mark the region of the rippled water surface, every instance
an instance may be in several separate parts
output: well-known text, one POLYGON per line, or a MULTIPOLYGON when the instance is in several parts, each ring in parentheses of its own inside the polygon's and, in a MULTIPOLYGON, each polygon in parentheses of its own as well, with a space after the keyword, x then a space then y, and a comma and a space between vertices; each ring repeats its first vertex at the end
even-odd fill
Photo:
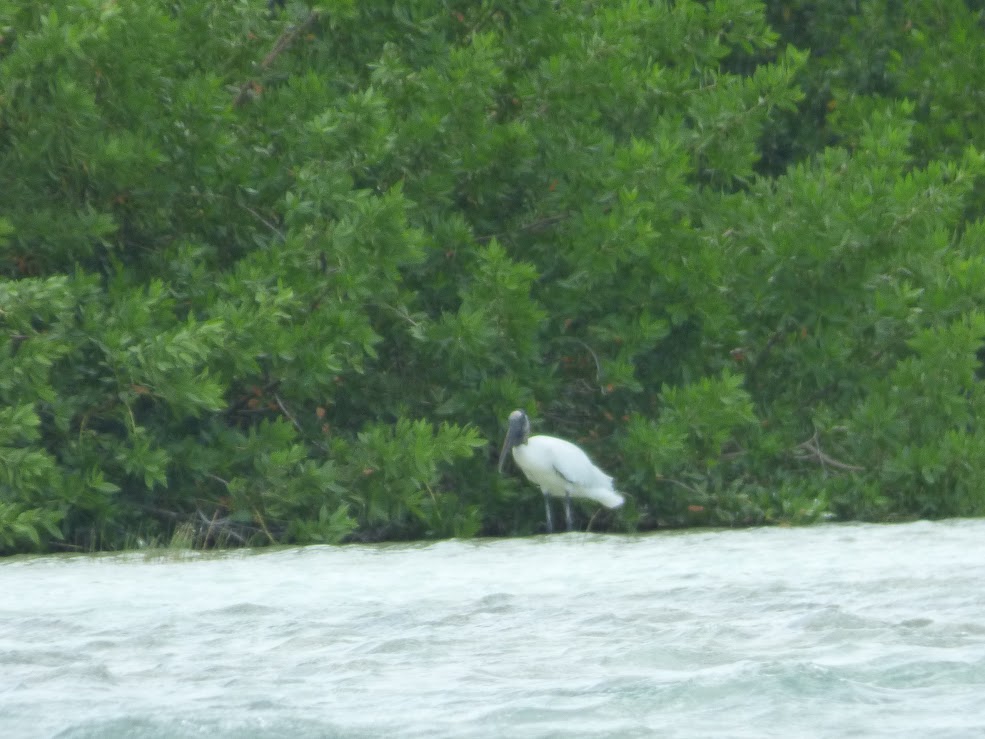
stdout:
POLYGON ((324 547, 200 556, 183 553, 0 559, 0 737, 542 737, 981 736, 985 727, 985 521, 957 521, 886 526, 857 525, 623 536, 568 534, 526 539, 412 545, 324 547))

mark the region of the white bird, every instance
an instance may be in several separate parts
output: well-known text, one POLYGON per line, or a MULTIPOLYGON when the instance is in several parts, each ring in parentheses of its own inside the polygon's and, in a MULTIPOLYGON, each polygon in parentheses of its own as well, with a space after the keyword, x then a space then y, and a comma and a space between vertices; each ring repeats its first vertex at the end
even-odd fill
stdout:
POLYGON ((564 497, 567 527, 570 532, 573 528, 573 518, 570 497, 574 496, 592 499, 609 508, 617 508, 624 503, 624 496, 613 488, 613 479, 595 466, 582 449, 569 442, 555 437, 540 435, 530 436, 530 421, 523 410, 516 410, 509 415, 509 426, 499 460, 499 469, 501 473, 508 452, 512 450, 513 458, 527 479, 540 487, 544 495, 548 534, 553 532, 553 526, 549 496, 564 497))

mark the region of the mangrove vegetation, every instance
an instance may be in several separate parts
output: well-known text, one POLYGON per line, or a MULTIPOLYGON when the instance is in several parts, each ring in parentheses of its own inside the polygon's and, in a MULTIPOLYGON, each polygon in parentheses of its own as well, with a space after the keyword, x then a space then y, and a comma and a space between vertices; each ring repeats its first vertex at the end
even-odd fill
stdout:
POLYGON ((825 518, 878 520, 985 515, 985 400, 980 359, 985 329, 985 11, 978 0, 561 0, 267 1, 263 0, 0 0, 0 552, 109 549, 173 543, 198 547, 528 534, 543 527, 543 500, 520 475, 498 476, 495 463, 509 411, 525 408, 537 431, 574 440, 615 477, 628 502, 617 513, 579 506, 580 528, 621 531, 667 526, 799 523, 825 518))

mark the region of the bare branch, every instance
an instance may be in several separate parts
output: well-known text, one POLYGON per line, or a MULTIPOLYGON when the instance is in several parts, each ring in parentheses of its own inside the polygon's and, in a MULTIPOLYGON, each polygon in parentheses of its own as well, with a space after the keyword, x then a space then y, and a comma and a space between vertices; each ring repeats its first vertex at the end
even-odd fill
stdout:
MULTIPOLYGON (((542 230, 571 217, 574 213, 561 213, 545 217, 536 221, 516 227, 513 231, 517 232, 542 230)), ((511 232, 505 231, 494 234, 490 234, 479 236, 475 239, 477 243, 485 243, 494 239, 505 235, 511 232)))
POLYGON ((254 508, 254 512, 257 520, 260 524, 263 531, 268 538, 271 544, 277 544, 277 541, 270 532, 267 526, 263 517, 260 513, 259 509, 254 508))
MULTIPOLYGON (((298 25, 288 27, 277 40, 271 50, 258 65, 261 70, 265 70, 270 67, 277 57, 292 45, 306 31, 320 18, 320 11, 312 10, 303 22, 298 25)), ((256 91, 257 85, 256 80, 250 80, 242 85, 234 101, 234 107, 239 107, 246 103, 251 97, 251 91, 256 91)))
POLYGON ((237 205, 247 211, 277 235, 282 241, 286 239, 285 233, 274 224, 264 217, 254 209, 244 204, 236 202, 237 205))
POLYGON ((230 483, 226 480, 214 474, 210 473, 205 473, 205 476, 209 478, 219 482, 228 489, 230 483))
POLYGON ((659 480, 665 481, 680 487, 698 496, 703 496, 702 492, 692 486, 677 480, 663 476, 659 476, 659 480))
POLYGON ((302 436, 304 435, 304 430, 300 424, 292 414, 288 411, 278 394, 274 394, 274 398, 278 406, 283 413, 292 423, 302 436))
POLYGON ((790 449, 796 459, 807 460, 818 462, 822 467, 830 467, 844 471, 865 471, 863 467, 842 462, 825 453, 821 448, 819 442, 819 435, 816 429, 811 438, 790 449))

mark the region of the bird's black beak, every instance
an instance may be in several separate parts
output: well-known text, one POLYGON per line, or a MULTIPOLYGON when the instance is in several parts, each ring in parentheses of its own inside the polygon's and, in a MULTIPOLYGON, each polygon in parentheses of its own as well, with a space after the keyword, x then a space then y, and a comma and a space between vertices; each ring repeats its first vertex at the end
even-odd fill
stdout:
POLYGON ((512 425, 511 426, 507 433, 502 447, 498 465, 499 472, 502 473, 506 458, 507 458, 508 454, 516 442, 512 425))
POLYGON ((509 426, 501 451, 498 467, 499 472, 502 473, 506 458, 513 447, 523 442, 524 430, 523 418, 515 418, 511 416, 509 426))

